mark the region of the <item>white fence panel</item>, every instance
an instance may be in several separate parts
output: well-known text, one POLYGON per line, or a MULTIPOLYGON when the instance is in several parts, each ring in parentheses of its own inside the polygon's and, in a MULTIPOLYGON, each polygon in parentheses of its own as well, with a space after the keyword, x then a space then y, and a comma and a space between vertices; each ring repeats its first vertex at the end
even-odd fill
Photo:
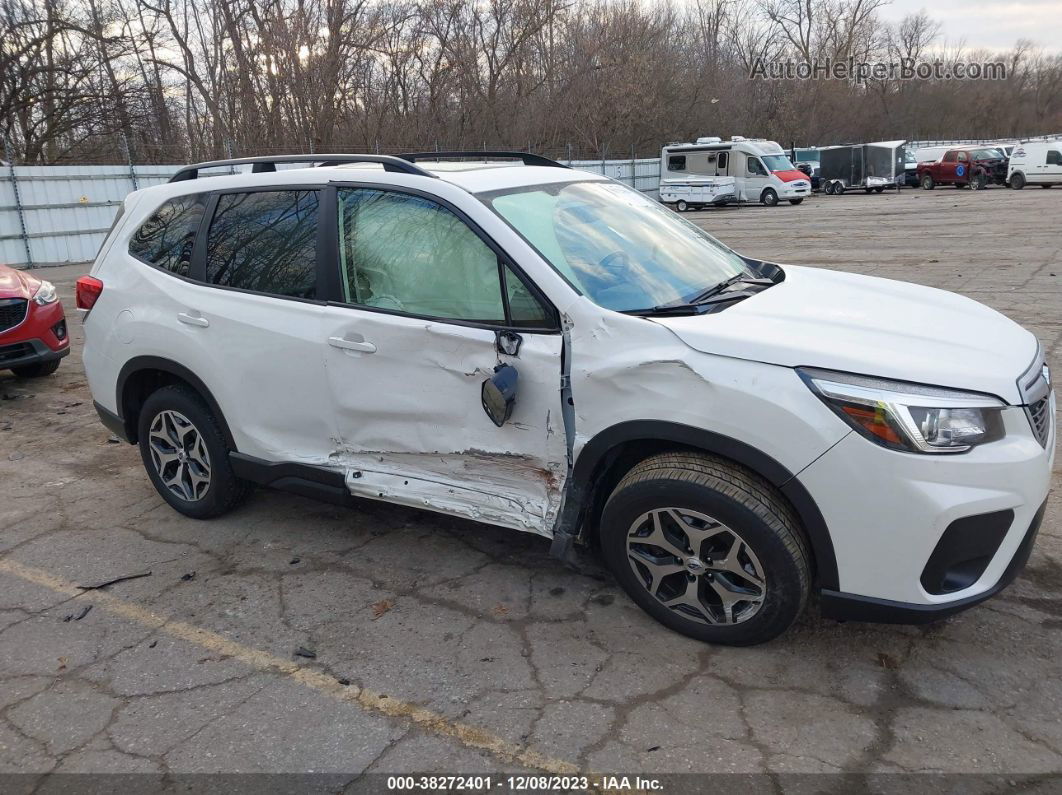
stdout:
MULTIPOLYGON (((165 182, 181 167, 177 165, 138 166, 115 165, 111 166, 21 166, 0 168, 0 262, 17 267, 24 267, 87 262, 95 257, 122 201, 131 191, 165 182)), ((567 163, 574 168, 606 175, 657 198, 660 168, 659 158, 615 160, 574 160, 567 163)))
POLYGON ((0 168, 0 262, 18 267, 88 261, 94 258, 122 201, 134 189, 164 183, 179 166, 115 166, 21 166, 0 168))

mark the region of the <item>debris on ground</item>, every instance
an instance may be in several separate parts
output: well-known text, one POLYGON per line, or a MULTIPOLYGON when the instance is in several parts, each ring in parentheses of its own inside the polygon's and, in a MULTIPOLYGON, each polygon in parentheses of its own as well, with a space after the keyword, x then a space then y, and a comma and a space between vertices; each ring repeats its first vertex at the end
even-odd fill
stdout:
POLYGON ((661 749, 659 748, 662 746, 657 745, 646 748, 647 752, 654 752, 661 749))
POLYGON ((882 668, 889 670, 896 670, 899 666, 899 662, 892 656, 883 652, 879 652, 877 655, 877 659, 882 668))
POLYGON ((149 569, 135 573, 118 576, 92 584, 82 585, 76 585, 80 590, 99 590, 120 582, 151 576, 152 573, 149 569))
POLYGON ((121 439, 117 435, 113 434, 107 439, 107 444, 121 444, 121 439))
POLYGON ((293 557, 289 562, 289 565, 296 565, 301 562, 301 558, 297 557, 293 557))
POLYGON ((312 650, 306 648, 302 646, 298 646, 293 654, 297 657, 301 657, 309 659, 316 659, 316 653, 312 650))
POLYGON ((186 582, 194 580, 197 574, 196 570, 183 574, 180 578, 180 580, 186 582))
POLYGON ((505 605, 499 604, 494 607, 492 611, 495 616, 500 618, 503 617, 509 613, 509 609, 505 605))
POLYGON ((76 614, 71 614, 65 617, 63 622, 76 621, 80 621, 92 610, 93 606, 92 604, 86 606, 76 614))
POLYGON ((155 648, 157 646, 158 640, 154 640, 149 644, 148 648, 151 649, 155 648))
POLYGON ((393 602, 388 599, 383 599, 371 605, 373 615, 372 620, 375 620, 381 617, 393 607, 393 602))
POLYGON ((348 686, 351 684, 351 680, 344 677, 340 677, 336 679, 339 684, 343 686, 348 686))

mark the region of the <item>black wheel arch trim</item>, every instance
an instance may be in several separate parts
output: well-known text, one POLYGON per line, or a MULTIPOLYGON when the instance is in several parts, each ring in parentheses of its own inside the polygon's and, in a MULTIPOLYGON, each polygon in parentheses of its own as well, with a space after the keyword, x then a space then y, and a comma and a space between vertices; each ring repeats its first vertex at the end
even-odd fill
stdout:
MULTIPOLYGON (((584 528, 592 504, 597 481, 608 463, 610 454, 623 444, 641 441, 652 442, 667 441, 692 447, 733 460, 762 476, 778 489, 791 503, 807 534, 815 558, 816 582, 820 588, 837 590, 839 586, 836 558, 828 527, 815 501, 797 477, 778 461, 754 447, 731 437, 683 424, 656 420, 641 420, 619 423, 598 433, 583 446, 575 462, 571 481, 568 487, 558 524, 557 536, 572 539, 584 528)), ((568 544, 557 544, 558 551, 568 544)))
POLYGON ((127 383, 130 377, 143 370, 156 370, 168 373, 188 383, 199 393, 219 423, 227 448, 233 451, 238 450, 224 415, 212 393, 205 383, 188 368, 175 361, 161 357, 151 356, 138 356, 127 361, 119 372, 116 388, 116 405, 125 430, 125 438, 134 444, 137 440, 138 430, 132 417, 125 417, 125 405, 124 396, 127 383))

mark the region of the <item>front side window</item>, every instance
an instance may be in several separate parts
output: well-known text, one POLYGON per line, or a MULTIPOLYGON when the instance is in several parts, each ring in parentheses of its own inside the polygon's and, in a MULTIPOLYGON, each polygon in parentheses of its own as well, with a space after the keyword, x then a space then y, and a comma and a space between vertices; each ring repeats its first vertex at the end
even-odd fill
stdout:
POLYGON ((747 157, 747 173, 752 176, 765 176, 768 174, 760 162, 758 158, 751 156, 747 157))
POLYGON ((1052 150, 1047 151, 1046 163, 1049 165, 1062 165, 1062 152, 1052 150))
POLYGON ((221 194, 211 223, 207 240, 206 280, 213 284, 278 296, 311 299, 316 298, 316 246, 318 211, 318 195, 316 190, 283 190, 221 194))
POLYGON ((673 156, 668 157, 668 170, 675 171, 686 171, 686 156, 683 155, 673 156))
POLYGON ((411 194, 371 189, 338 190, 341 282, 344 302, 404 314, 488 324, 540 328, 550 326, 549 313, 511 269, 499 265, 499 257, 461 218, 435 201, 411 194))
POLYGON ((580 181, 492 192, 480 196, 496 213, 527 240, 573 286, 600 306, 618 311, 644 310, 673 301, 686 300, 732 276, 750 272, 743 259, 699 228, 635 190, 619 184, 602 181, 580 181))
POLYGON ((965 152, 962 152, 958 153, 958 161, 961 162, 966 162, 967 160, 967 155, 965 152))
POLYGON ((183 276, 188 276, 194 242, 205 208, 205 196, 199 194, 178 197, 165 202, 136 230, 129 242, 129 253, 141 260, 163 270, 183 276))

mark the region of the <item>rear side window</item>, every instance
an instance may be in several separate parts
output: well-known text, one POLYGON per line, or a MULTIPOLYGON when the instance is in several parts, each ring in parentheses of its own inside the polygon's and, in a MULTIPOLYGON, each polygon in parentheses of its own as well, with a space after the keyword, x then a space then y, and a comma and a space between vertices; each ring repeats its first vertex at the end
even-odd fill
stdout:
POLYGON ((183 276, 188 276, 194 240, 204 213, 205 199, 204 195, 188 195, 169 200, 160 206, 134 233, 129 243, 129 253, 135 257, 158 268, 183 276))
POLYGON ((279 296, 309 299, 316 298, 316 243, 319 200, 317 190, 285 190, 222 194, 219 198, 207 237, 206 281, 214 284, 279 296))
POLYGON ((668 157, 668 170, 675 171, 682 171, 686 170, 686 157, 682 155, 674 155, 668 157))

